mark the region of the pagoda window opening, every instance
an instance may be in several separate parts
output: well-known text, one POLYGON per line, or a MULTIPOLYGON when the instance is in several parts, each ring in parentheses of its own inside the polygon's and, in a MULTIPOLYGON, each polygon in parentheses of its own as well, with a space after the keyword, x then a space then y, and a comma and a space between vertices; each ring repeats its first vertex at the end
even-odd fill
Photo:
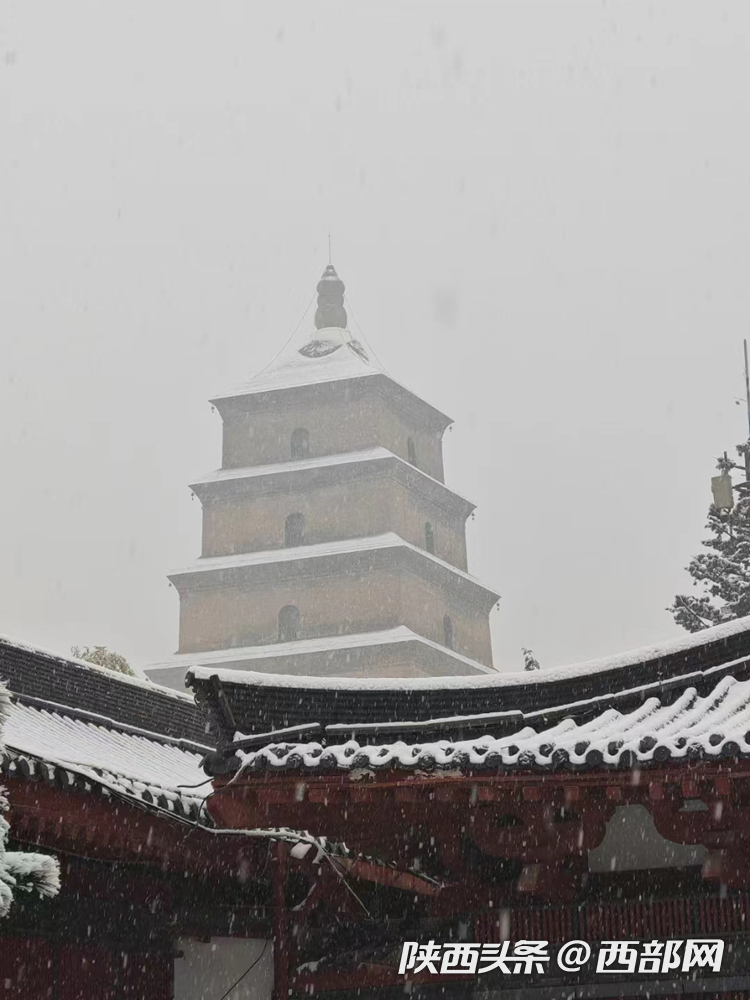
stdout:
POLYGON ((453 624, 450 615, 445 615, 443 619, 444 637, 444 643, 445 647, 452 650, 454 647, 453 624))
POLYGON ((407 450, 408 462, 415 467, 418 467, 416 448, 412 437, 407 437, 407 450))
POLYGON ((435 550, 434 537, 434 533, 433 528, 430 522, 425 522, 425 547, 428 553, 434 554, 435 550))
POLYGON ((285 547, 294 547, 304 544, 305 532, 305 516, 300 512, 293 512, 286 517, 285 524, 285 547))
POLYGON ((285 605, 280 611, 278 617, 278 638, 279 642, 283 642, 294 641, 298 639, 300 634, 301 622, 299 609, 293 605, 285 605))
POLYGON ((292 432, 291 439, 291 457, 293 460, 298 459, 304 459, 309 457, 309 432, 304 428, 297 428, 292 432))

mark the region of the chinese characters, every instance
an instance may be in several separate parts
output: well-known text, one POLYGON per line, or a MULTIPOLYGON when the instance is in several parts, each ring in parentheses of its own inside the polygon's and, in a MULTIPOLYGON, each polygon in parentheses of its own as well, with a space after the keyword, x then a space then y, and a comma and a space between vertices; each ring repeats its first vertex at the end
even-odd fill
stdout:
MULTIPOLYGON (((548 941, 519 940, 512 945, 510 941, 483 944, 466 942, 438 944, 432 940, 424 944, 404 941, 398 974, 416 976, 423 973, 434 975, 480 975, 495 971, 505 975, 543 975, 550 968, 551 958, 548 941)), ((602 975, 618 974, 623 975, 676 973, 686 973, 701 969, 719 973, 724 951, 724 941, 719 939, 689 939, 660 941, 602 941, 597 950, 595 972, 602 975)), ((584 941, 568 941, 560 947, 556 956, 556 966, 564 973, 578 972, 587 967, 592 955, 592 946, 584 941)))

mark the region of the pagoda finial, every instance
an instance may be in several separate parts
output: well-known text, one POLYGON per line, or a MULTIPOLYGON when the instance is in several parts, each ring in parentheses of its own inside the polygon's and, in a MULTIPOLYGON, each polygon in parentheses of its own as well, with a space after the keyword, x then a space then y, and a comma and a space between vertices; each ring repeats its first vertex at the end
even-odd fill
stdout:
POLYGON ((333 327, 343 329, 347 329, 347 315, 344 305, 344 297, 345 285, 330 262, 317 285, 318 303, 315 315, 315 325, 318 330, 333 327))

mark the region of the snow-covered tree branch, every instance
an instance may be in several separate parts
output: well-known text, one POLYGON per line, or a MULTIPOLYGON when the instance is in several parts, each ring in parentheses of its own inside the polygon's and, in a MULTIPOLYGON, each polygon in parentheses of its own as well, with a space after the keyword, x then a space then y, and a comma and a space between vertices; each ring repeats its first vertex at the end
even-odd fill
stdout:
MULTIPOLYGON (((43 896, 55 896, 60 888, 59 863, 55 858, 37 853, 11 852, 6 850, 10 827, 8 822, 1 814, 8 810, 8 803, 3 793, 4 789, 0 786, 0 918, 6 915, 13 901, 14 893, 18 891, 33 891, 43 896)), ((8 708, 8 696, 5 688, 0 684, 0 755, 5 752, 2 742, 2 727, 6 717, 8 708)))
POLYGON ((524 662, 524 670, 528 671, 539 670, 540 666, 538 659, 534 655, 532 650, 522 646, 522 650, 524 662))
POLYGON ((137 676, 125 657, 120 654, 109 649, 105 646, 84 647, 72 646, 71 653, 74 657, 130 676, 137 676))

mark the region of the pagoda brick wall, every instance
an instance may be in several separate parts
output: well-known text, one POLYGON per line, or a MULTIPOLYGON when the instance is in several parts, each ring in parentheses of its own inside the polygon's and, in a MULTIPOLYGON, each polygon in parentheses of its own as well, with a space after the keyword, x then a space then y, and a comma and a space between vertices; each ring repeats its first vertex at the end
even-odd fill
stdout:
POLYGON ((324 572, 321 559, 312 560, 300 569, 293 569, 292 564, 280 563, 273 567, 280 577, 275 580, 265 574, 254 583, 199 587, 182 594, 181 605, 180 653, 273 643, 278 641, 278 615, 281 608, 290 604, 298 606, 301 617, 301 638, 372 632, 405 625, 418 634, 441 644, 445 639, 443 616, 450 615, 453 625, 453 649, 486 665, 491 664, 491 650, 487 608, 477 603, 461 588, 441 587, 399 567, 389 568, 381 563, 392 561, 395 550, 385 550, 381 555, 380 568, 367 567, 356 576, 334 571, 324 572), (280 573, 288 567, 290 576, 283 580, 280 573))
POLYGON ((393 531, 417 547, 425 548, 425 525, 429 522, 433 530, 435 556, 463 570, 467 568, 464 517, 448 510, 426 494, 417 492, 387 470, 366 468, 366 463, 358 463, 351 474, 349 467, 338 476, 328 476, 324 486, 311 476, 310 480, 295 479, 294 485, 260 486, 261 491, 249 480, 245 494, 239 493, 205 504, 203 512, 203 556, 208 557, 285 548, 285 517, 295 512, 303 513, 305 520, 304 544, 316 544, 343 539, 378 535, 393 531))
MULTIPOLYGON (((456 674, 481 671, 479 664, 492 666, 489 614, 497 600, 497 593, 468 578, 465 523, 474 505, 444 486, 442 438, 452 419, 387 375, 365 344, 331 322, 346 323, 342 283, 329 266, 320 284, 316 326, 305 346, 287 344, 274 360, 242 389, 212 400, 222 419, 222 472, 195 483, 193 489, 203 507, 202 560, 170 577, 180 596, 180 668, 204 653, 387 631, 402 627, 441 646, 437 675, 445 676, 446 659, 453 660, 456 674), (279 628, 279 614, 290 605, 288 628, 279 628), (366 540, 391 535, 370 549, 366 540), (337 551, 304 551, 331 544, 337 551)), ((398 657, 390 640, 374 637, 368 664, 372 676, 391 675, 398 657)), ((302 655, 314 651, 298 646, 299 657, 282 648, 277 659, 295 663, 294 672, 307 673, 302 655)), ((423 675, 427 657, 423 650, 413 665, 398 666, 406 676, 423 675)), ((168 663, 153 667, 166 682, 175 682, 175 672, 168 663)))
POLYGON ((309 457, 316 457, 353 452, 370 447, 383 446, 405 460, 409 460, 408 439, 413 439, 418 467, 437 480, 444 481, 441 441, 442 430, 424 426, 424 422, 387 402, 365 379, 360 383, 343 385, 325 393, 320 392, 318 387, 302 387, 291 394, 244 397, 240 400, 222 404, 224 426, 222 468, 239 468, 290 461, 291 434, 300 427, 309 431, 309 457))

